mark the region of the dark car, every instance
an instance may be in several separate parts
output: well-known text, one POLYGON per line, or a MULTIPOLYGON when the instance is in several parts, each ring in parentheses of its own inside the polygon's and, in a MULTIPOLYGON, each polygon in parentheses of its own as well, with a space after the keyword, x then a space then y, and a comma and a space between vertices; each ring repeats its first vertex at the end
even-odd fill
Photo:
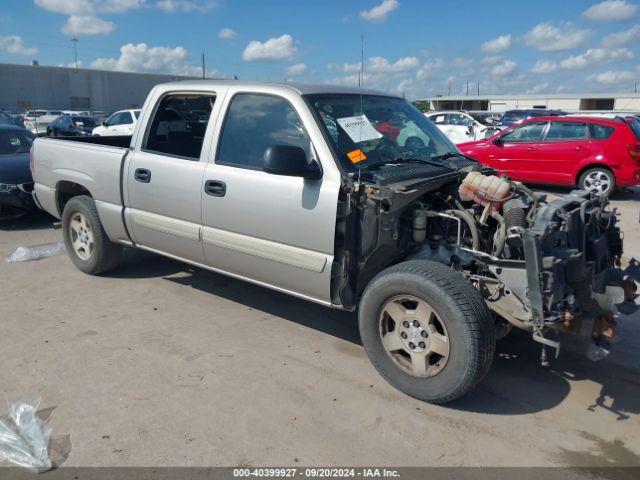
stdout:
POLYGON ((534 117, 551 116, 559 116, 567 113, 559 110, 537 109, 517 109, 515 110, 510 110, 505 112, 501 120, 501 126, 510 126, 525 119, 534 117))
POLYGON ((13 125, 0 125, 0 216, 17 211, 34 210, 38 209, 31 194, 34 185, 29 166, 29 152, 36 135, 23 128, 13 125))
POLYGON ((47 126, 47 136, 91 136, 93 129, 99 124, 94 117, 86 116, 62 114, 47 126))
POLYGON ((20 126, 24 128, 24 124, 21 117, 18 117, 10 112, 2 110, 0 113, 0 125, 15 125, 20 126))

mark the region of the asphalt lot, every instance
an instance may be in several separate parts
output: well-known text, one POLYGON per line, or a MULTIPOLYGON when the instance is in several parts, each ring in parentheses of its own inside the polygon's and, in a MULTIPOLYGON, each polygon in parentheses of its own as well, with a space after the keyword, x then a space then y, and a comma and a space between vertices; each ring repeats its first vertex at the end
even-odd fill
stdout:
MULTIPOLYGON (((594 466, 613 465, 640 466, 640 319, 623 323, 618 333, 625 339, 607 359, 593 364, 582 353, 584 345, 567 346, 549 369, 539 367, 539 348, 523 334, 515 333, 498 343, 498 354, 488 377, 470 396, 446 406, 433 406, 407 397, 387 385, 372 368, 359 342, 355 317, 150 254, 130 251, 120 269, 105 277, 89 277, 76 270, 64 255, 15 265, 3 261, 17 246, 31 246, 60 240, 61 232, 51 228, 51 218, 39 216, 0 223, 0 395, 38 393, 44 407, 55 407, 51 418, 56 434, 69 434, 73 445, 66 466, 218 466, 241 465, 546 466, 555 465, 594 466)), ((639 192, 618 194, 613 203, 622 211, 627 255, 640 257, 639 192)))

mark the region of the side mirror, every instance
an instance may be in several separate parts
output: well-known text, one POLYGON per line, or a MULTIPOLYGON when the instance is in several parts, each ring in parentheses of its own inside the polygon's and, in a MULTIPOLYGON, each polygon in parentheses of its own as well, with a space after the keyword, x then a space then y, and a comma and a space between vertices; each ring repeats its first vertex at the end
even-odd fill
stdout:
POLYGON ((317 162, 313 161, 310 163, 307 158, 304 150, 300 147, 287 145, 276 145, 270 147, 265 151, 263 165, 263 170, 268 173, 272 174, 289 176, 302 177, 308 179, 318 179, 322 177, 322 172, 317 162))
POLYGON ((495 145, 503 145, 503 141, 500 135, 492 140, 492 143, 495 145))

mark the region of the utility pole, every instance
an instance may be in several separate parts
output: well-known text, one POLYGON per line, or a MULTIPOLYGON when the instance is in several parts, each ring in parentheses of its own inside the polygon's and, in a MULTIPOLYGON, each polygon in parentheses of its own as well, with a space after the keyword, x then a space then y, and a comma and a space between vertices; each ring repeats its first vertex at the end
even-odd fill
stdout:
POLYGON ((72 38, 71 40, 73 43, 74 51, 75 69, 77 73, 78 71, 78 65, 77 48, 77 44, 79 41, 79 39, 77 38, 72 38))
POLYGON ((470 95, 469 94, 469 83, 467 80, 466 87, 466 96, 470 95))
POLYGON ((477 96, 480 96, 480 82, 477 82, 477 96))
POLYGON ((204 79, 206 78, 205 73, 205 56, 203 52, 202 55, 202 79, 204 79))
POLYGON ((451 93, 451 81, 449 81, 448 86, 448 94, 450 97, 451 93))

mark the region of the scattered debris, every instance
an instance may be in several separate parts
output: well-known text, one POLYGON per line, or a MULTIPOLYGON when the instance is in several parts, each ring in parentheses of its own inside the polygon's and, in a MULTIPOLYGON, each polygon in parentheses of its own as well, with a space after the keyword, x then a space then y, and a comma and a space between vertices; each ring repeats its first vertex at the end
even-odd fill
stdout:
POLYGON ((37 260, 65 253, 65 247, 63 242, 55 242, 53 243, 43 244, 30 247, 19 247, 7 258, 7 262, 13 263, 37 260))
POLYGON ((40 404, 40 398, 36 396, 27 396, 17 398, 8 402, 8 411, 0 417, 0 462, 5 461, 28 469, 36 473, 41 473, 53 469, 67 458, 71 447, 68 436, 52 438, 52 429, 47 423, 48 418, 54 408, 37 411, 40 404))

